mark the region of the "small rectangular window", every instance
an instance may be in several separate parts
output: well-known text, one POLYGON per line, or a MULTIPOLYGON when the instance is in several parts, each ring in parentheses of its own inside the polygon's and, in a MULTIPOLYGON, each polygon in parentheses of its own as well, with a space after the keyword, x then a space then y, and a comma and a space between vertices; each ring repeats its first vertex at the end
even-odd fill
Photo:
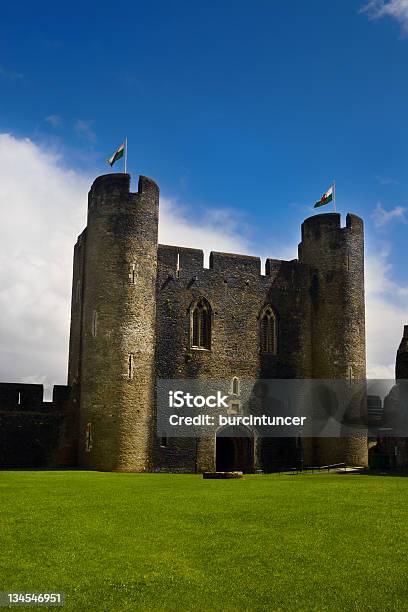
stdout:
POLYGON ((160 439, 160 446, 163 448, 167 447, 167 441, 168 443, 167 436, 162 436, 160 439))
POLYGON ((133 379, 134 361, 134 356, 133 354, 129 354, 128 361, 128 377, 129 379, 133 379))
POLYGON ((85 450, 86 452, 90 452, 92 448, 92 426, 90 422, 86 424, 85 435, 85 450))
POLYGON ((231 401, 228 410, 227 408, 227 413, 230 414, 237 414, 241 413, 241 406, 239 401, 231 401))
POLYGON ((98 313, 95 309, 93 312, 92 323, 92 335, 95 339, 97 337, 98 327, 98 313))
POLYGON ((135 284, 136 276, 136 266, 135 264, 131 264, 129 272, 129 277, 131 284, 135 284))
POLYGON ((180 257, 179 253, 177 253, 176 270, 176 278, 179 278, 180 274, 180 257))

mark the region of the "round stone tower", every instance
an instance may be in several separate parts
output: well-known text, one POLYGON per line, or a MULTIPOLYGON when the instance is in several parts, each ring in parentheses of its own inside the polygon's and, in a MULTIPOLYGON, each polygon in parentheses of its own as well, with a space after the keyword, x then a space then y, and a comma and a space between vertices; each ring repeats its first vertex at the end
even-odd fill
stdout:
MULTIPOLYGON (((312 306, 312 378, 317 379, 365 380, 366 376, 364 268, 364 232, 362 219, 348 213, 345 227, 341 227, 341 219, 339 213, 329 213, 316 215, 306 219, 302 226, 302 241, 299 247, 299 260, 309 265, 311 270, 311 284, 310 291, 312 306)), ((368 457, 367 438, 364 435, 346 438, 316 439, 315 444, 315 460, 321 464, 343 462, 354 465, 367 465, 368 457)))
POLYGON ((140 176, 137 193, 130 193, 130 175, 121 173, 103 175, 95 180, 89 193, 85 254, 84 259, 80 375, 80 420, 79 465, 93 469, 127 471, 149 470, 153 414, 155 323, 159 189, 151 179, 140 176))

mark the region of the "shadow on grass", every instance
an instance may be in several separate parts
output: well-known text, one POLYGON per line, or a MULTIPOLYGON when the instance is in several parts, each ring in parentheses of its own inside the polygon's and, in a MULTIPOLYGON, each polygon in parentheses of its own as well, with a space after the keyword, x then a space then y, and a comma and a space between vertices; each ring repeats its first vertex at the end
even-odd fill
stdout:
POLYGON ((348 472, 340 471, 339 470, 338 474, 347 475, 351 474, 355 475, 370 476, 399 477, 408 477, 408 468, 395 469, 393 470, 362 468, 361 469, 348 472))

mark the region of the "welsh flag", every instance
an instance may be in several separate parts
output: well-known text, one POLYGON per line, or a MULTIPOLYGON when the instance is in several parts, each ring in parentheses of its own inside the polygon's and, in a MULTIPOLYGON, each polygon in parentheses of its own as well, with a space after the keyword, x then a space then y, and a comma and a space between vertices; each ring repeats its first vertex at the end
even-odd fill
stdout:
POLYGON ((124 141, 117 150, 110 158, 106 160, 108 164, 112 167, 115 162, 119 159, 123 157, 124 154, 126 141, 124 141))
POLYGON ((317 208, 325 205, 329 203, 333 200, 333 195, 334 191, 333 184, 324 194, 319 201, 315 202, 314 207, 315 208, 317 208))

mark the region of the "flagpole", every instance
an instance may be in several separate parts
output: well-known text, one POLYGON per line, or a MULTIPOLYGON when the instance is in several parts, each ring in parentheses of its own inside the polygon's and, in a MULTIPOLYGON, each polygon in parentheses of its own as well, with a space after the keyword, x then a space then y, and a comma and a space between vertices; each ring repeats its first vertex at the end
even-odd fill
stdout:
POLYGON ((124 172, 127 173, 127 149, 128 145, 127 138, 125 140, 125 148, 124 165, 124 172))
POLYGON ((336 207, 336 189, 335 178, 333 181, 333 198, 334 212, 337 212, 336 207))

